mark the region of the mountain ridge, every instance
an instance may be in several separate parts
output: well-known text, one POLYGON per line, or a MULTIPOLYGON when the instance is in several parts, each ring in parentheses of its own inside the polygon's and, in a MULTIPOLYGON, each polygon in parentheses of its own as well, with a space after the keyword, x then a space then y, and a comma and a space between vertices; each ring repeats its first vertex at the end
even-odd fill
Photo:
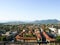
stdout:
POLYGON ((50 19, 46 20, 37 20, 29 22, 20 21, 16 21, 6 22, 3 24, 13 25, 17 24, 15 25, 22 24, 56 24, 60 22, 59 20, 53 19, 50 19))

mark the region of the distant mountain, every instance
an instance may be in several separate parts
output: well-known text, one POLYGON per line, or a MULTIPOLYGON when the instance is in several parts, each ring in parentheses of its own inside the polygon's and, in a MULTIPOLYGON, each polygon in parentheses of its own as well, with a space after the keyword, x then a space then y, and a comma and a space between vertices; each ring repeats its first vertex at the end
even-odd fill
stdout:
POLYGON ((15 25, 24 24, 26 22, 18 21, 11 21, 13 22, 9 22, 3 23, 6 25, 15 25))
POLYGON ((60 22, 59 20, 53 19, 49 19, 47 20, 38 20, 30 22, 28 22, 16 21, 4 23, 6 25, 14 25, 25 24, 56 24, 60 22))
POLYGON ((53 19, 50 19, 46 20, 37 20, 32 23, 44 24, 58 24, 56 23, 60 22, 59 20, 53 19))

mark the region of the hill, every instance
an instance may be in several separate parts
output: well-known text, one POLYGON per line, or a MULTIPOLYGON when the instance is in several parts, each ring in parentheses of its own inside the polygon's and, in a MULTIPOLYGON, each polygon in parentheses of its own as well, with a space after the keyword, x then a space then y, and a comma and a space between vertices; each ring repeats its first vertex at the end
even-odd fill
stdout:
POLYGON ((46 20, 38 20, 34 21, 34 23, 39 24, 57 24, 59 21, 60 23, 60 21, 55 19, 51 20, 53 19, 50 19, 46 20))
POLYGON ((58 24, 60 21, 55 19, 49 19, 47 20, 37 20, 30 22, 29 22, 17 21, 7 22, 3 24, 7 25, 14 25, 25 24, 58 24))

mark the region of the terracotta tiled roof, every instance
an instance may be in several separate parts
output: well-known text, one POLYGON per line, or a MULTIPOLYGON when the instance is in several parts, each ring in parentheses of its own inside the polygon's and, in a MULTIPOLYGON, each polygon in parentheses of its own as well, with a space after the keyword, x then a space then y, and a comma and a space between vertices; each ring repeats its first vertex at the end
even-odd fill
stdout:
MULTIPOLYGON (((24 40, 36 40, 36 37, 22 37, 18 35, 15 37, 17 41, 17 39, 24 40)), ((55 39, 51 38, 44 32, 43 33, 44 37, 45 35, 46 40, 53 41, 55 41, 55 39)))

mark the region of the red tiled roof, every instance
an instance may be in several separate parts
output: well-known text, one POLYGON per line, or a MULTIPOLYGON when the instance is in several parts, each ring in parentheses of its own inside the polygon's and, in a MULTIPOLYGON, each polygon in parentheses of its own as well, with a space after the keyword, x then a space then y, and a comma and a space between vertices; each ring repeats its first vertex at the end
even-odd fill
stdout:
MULTIPOLYGON (((17 39, 24 40, 36 40, 36 37, 22 37, 18 35, 15 37, 17 41, 17 39)), ((47 40, 51 41, 55 41, 55 39, 50 38, 44 31, 43 34, 45 36, 47 40)))

